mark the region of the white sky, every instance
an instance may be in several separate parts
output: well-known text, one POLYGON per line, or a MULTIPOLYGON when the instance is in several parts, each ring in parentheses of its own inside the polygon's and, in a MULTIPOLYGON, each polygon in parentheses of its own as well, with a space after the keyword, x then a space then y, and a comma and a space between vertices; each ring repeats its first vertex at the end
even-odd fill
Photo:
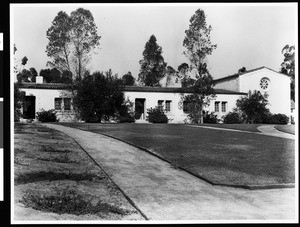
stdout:
POLYGON ((213 44, 218 44, 217 48, 208 59, 210 72, 214 78, 226 76, 237 72, 240 68, 245 67, 249 70, 258 67, 265 66, 278 71, 283 58, 281 51, 286 44, 295 45, 298 39, 297 22, 298 15, 296 3, 272 4, 207 4, 203 3, 195 4, 142 4, 11 4, 11 47, 15 42, 17 49, 16 56, 19 60, 26 55, 29 59, 26 68, 34 67, 38 71, 46 68, 46 62, 49 60, 45 52, 47 43, 46 32, 58 12, 62 10, 69 14, 80 7, 90 10, 93 15, 98 29, 98 33, 101 37, 100 44, 101 49, 92 59, 90 66, 91 72, 98 71, 105 71, 109 69, 121 76, 131 71, 133 76, 137 77, 140 69, 139 61, 142 57, 142 53, 146 43, 152 34, 156 36, 158 45, 162 46, 164 61, 175 69, 183 62, 190 63, 182 53, 184 49, 182 45, 186 30, 189 25, 189 20, 198 8, 205 10, 207 24, 212 26, 211 39, 213 44))

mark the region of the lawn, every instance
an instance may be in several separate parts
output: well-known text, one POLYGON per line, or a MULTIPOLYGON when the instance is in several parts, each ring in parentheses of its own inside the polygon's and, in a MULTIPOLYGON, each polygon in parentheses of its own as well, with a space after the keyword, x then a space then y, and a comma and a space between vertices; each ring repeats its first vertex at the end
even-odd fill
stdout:
POLYGON ((238 130, 242 131, 255 132, 261 132, 256 128, 262 125, 260 124, 211 124, 205 123, 200 125, 210 127, 222 128, 238 130))
POLYGON ((183 168, 216 184, 234 185, 259 186, 295 183, 295 168, 294 164, 295 156, 295 147, 294 140, 268 136, 260 134, 208 129, 204 128, 193 127, 186 125, 158 124, 96 124, 74 123, 59 123, 64 125, 107 135, 120 139, 144 148, 183 168))
POLYGON ((114 183, 107 176, 79 146, 73 139, 60 132, 35 124, 15 124, 14 145, 14 213, 15 220, 71 220, 144 220, 137 210, 132 206, 114 183))
POLYGON ((280 131, 291 134, 295 135, 295 125, 276 125, 275 128, 280 131))

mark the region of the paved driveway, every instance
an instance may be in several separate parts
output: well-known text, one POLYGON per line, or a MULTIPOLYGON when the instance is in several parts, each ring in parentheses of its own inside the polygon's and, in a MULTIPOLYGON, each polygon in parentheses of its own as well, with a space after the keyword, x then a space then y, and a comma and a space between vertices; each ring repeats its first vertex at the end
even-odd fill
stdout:
POLYGON ((251 190, 226 187, 213 186, 179 169, 174 169, 171 165, 152 155, 128 144, 102 135, 54 124, 43 124, 46 126, 61 131, 74 139, 94 160, 111 178, 149 220, 212 220, 216 221, 221 220, 239 220, 243 222, 247 220, 262 221, 277 221, 294 222, 296 217, 295 204, 295 188, 263 190, 251 190))

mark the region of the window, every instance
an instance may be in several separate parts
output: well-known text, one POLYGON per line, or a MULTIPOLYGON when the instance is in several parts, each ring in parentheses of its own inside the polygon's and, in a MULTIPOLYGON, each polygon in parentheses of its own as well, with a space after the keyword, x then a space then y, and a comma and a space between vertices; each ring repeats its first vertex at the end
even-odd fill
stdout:
POLYGON ((165 101, 161 100, 158 100, 158 106, 159 108, 163 108, 163 102, 165 101))
POLYGON ((260 88, 264 91, 268 91, 270 88, 270 80, 267 78, 265 77, 261 79, 260 82, 260 88))
POLYGON ((165 103, 165 110, 166 112, 170 112, 171 110, 171 101, 170 100, 166 100, 165 103))
POLYGON ((64 110, 71 110, 71 98, 64 98, 64 110))
POLYGON ((62 98, 55 98, 55 110, 61 110, 62 98))
POLYGON ((189 102, 185 101, 183 103, 183 111, 184 113, 188 113, 188 103, 189 102))
POLYGON ((222 102, 221 105, 222 112, 226 112, 226 110, 227 102, 222 102))
POLYGON ((221 102, 216 102, 215 101, 214 106, 215 111, 213 112, 219 112, 219 103, 221 102))

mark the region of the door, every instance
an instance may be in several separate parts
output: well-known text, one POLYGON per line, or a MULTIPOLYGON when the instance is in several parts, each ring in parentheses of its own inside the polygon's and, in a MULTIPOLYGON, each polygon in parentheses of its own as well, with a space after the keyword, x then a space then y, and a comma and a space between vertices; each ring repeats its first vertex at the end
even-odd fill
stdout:
POLYGON ((23 107, 23 118, 26 119, 35 119, 35 107, 36 97, 34 96, 25 96, 25 101, 23 107))
POLYGON ((135 119, 145 119, 145 99, 138 98, 136 99, 135 100, 135 119))

